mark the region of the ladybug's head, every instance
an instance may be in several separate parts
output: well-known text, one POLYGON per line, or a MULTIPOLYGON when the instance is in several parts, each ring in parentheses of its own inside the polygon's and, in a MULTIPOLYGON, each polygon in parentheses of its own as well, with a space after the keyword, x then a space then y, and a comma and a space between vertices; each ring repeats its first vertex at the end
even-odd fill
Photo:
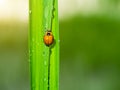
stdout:
POLYGON ((52 35, 52 32, 51 31, 47 31, 46 34, 48 36, 52 35))

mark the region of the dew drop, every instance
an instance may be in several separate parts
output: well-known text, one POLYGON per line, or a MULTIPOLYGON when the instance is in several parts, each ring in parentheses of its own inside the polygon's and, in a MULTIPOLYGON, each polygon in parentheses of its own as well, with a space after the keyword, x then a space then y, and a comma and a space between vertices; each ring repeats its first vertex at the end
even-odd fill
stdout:
POLYGON ((44 61, 44 65, 47 65, 47 63, 48 62, 44 61))
POLYGON ((60 39, 57 41, 60 42, 60 39))
POLYGON ((29 64, 31 61, 29 58, 28 60, 29 64))
POLYGON ((37 43, 38 46, 41 44, 37 43))
POLYGON ((34 39, 32 39, 32 42, 34 42, 34 39))
MULTIPOLYGON (((47 24, 45 24, 45 27, 47 27, 47 24)), ((45 28, 45 30, 46 30, 46 29, 45 28)))
POLYGON ((29 13, 31 14, 32 12, 30 9, 29 13))
POLYGON ((34 50, 32 50, 32 53, 34 53, 34 50))
POLYGON ((30 50, 27 52, 30 53, 30 50))
POLYGON ((44 82, 45 81, 48 79, 44 78, 44 82))

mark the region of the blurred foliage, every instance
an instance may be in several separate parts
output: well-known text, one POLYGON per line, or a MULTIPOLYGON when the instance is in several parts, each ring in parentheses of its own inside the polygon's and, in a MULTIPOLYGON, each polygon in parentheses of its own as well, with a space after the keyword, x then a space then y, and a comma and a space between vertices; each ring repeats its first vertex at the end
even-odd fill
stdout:
POLYGON ((0 26, 0 90, 29 90, 29 68, 28 63, 29 65, 28 58, 28 47, 27 49, 28 43, 27 37, 28 29, 27 23, 19 23, 18 21, 14 21, 13 19, 13 21, 2 23, 1 21, 0 26))
POLYGON ((79 15, 77 16, 72 18, 68 20, 62 21, 60 23, 60 28, 61 48, 61 68, 60 77, 61 75, 60 82, 60 90, 109 90, 119 90, 120 88, 120 81, 119 77, 120 73, 120 54, 120 41, 120 22, 117 18, 117 20, 103 16, 94 16, 86 17, 79 15))

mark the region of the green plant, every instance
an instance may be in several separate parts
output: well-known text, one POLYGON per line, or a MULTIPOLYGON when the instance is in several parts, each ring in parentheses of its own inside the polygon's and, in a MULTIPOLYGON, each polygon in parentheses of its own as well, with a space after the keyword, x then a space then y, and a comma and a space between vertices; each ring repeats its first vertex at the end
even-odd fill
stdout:
POLYGON ((59 86, 59 66, 59 38, 58 21, 58 1, 56 0, 30 0, 30 21, 29 19, 30 27, 29 37, 30 59, 30 63, 31 81, 31 90, 58 90, 59 86), (51 30, 55 39, 54 44, 50 46, 46 46, 43 41, 43 38, 47 30, 51 30))

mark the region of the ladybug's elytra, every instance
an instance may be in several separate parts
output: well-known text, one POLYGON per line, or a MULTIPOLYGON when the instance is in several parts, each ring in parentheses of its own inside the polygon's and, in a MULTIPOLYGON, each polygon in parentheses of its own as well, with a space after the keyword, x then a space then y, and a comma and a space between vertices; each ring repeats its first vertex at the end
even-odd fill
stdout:
POLYGON ((47 31, 43 39, 44 39, 44 43, 48 46, 52 44, 53 44, 54 40, 54 36, 53 36, 51 31, 47 31))

